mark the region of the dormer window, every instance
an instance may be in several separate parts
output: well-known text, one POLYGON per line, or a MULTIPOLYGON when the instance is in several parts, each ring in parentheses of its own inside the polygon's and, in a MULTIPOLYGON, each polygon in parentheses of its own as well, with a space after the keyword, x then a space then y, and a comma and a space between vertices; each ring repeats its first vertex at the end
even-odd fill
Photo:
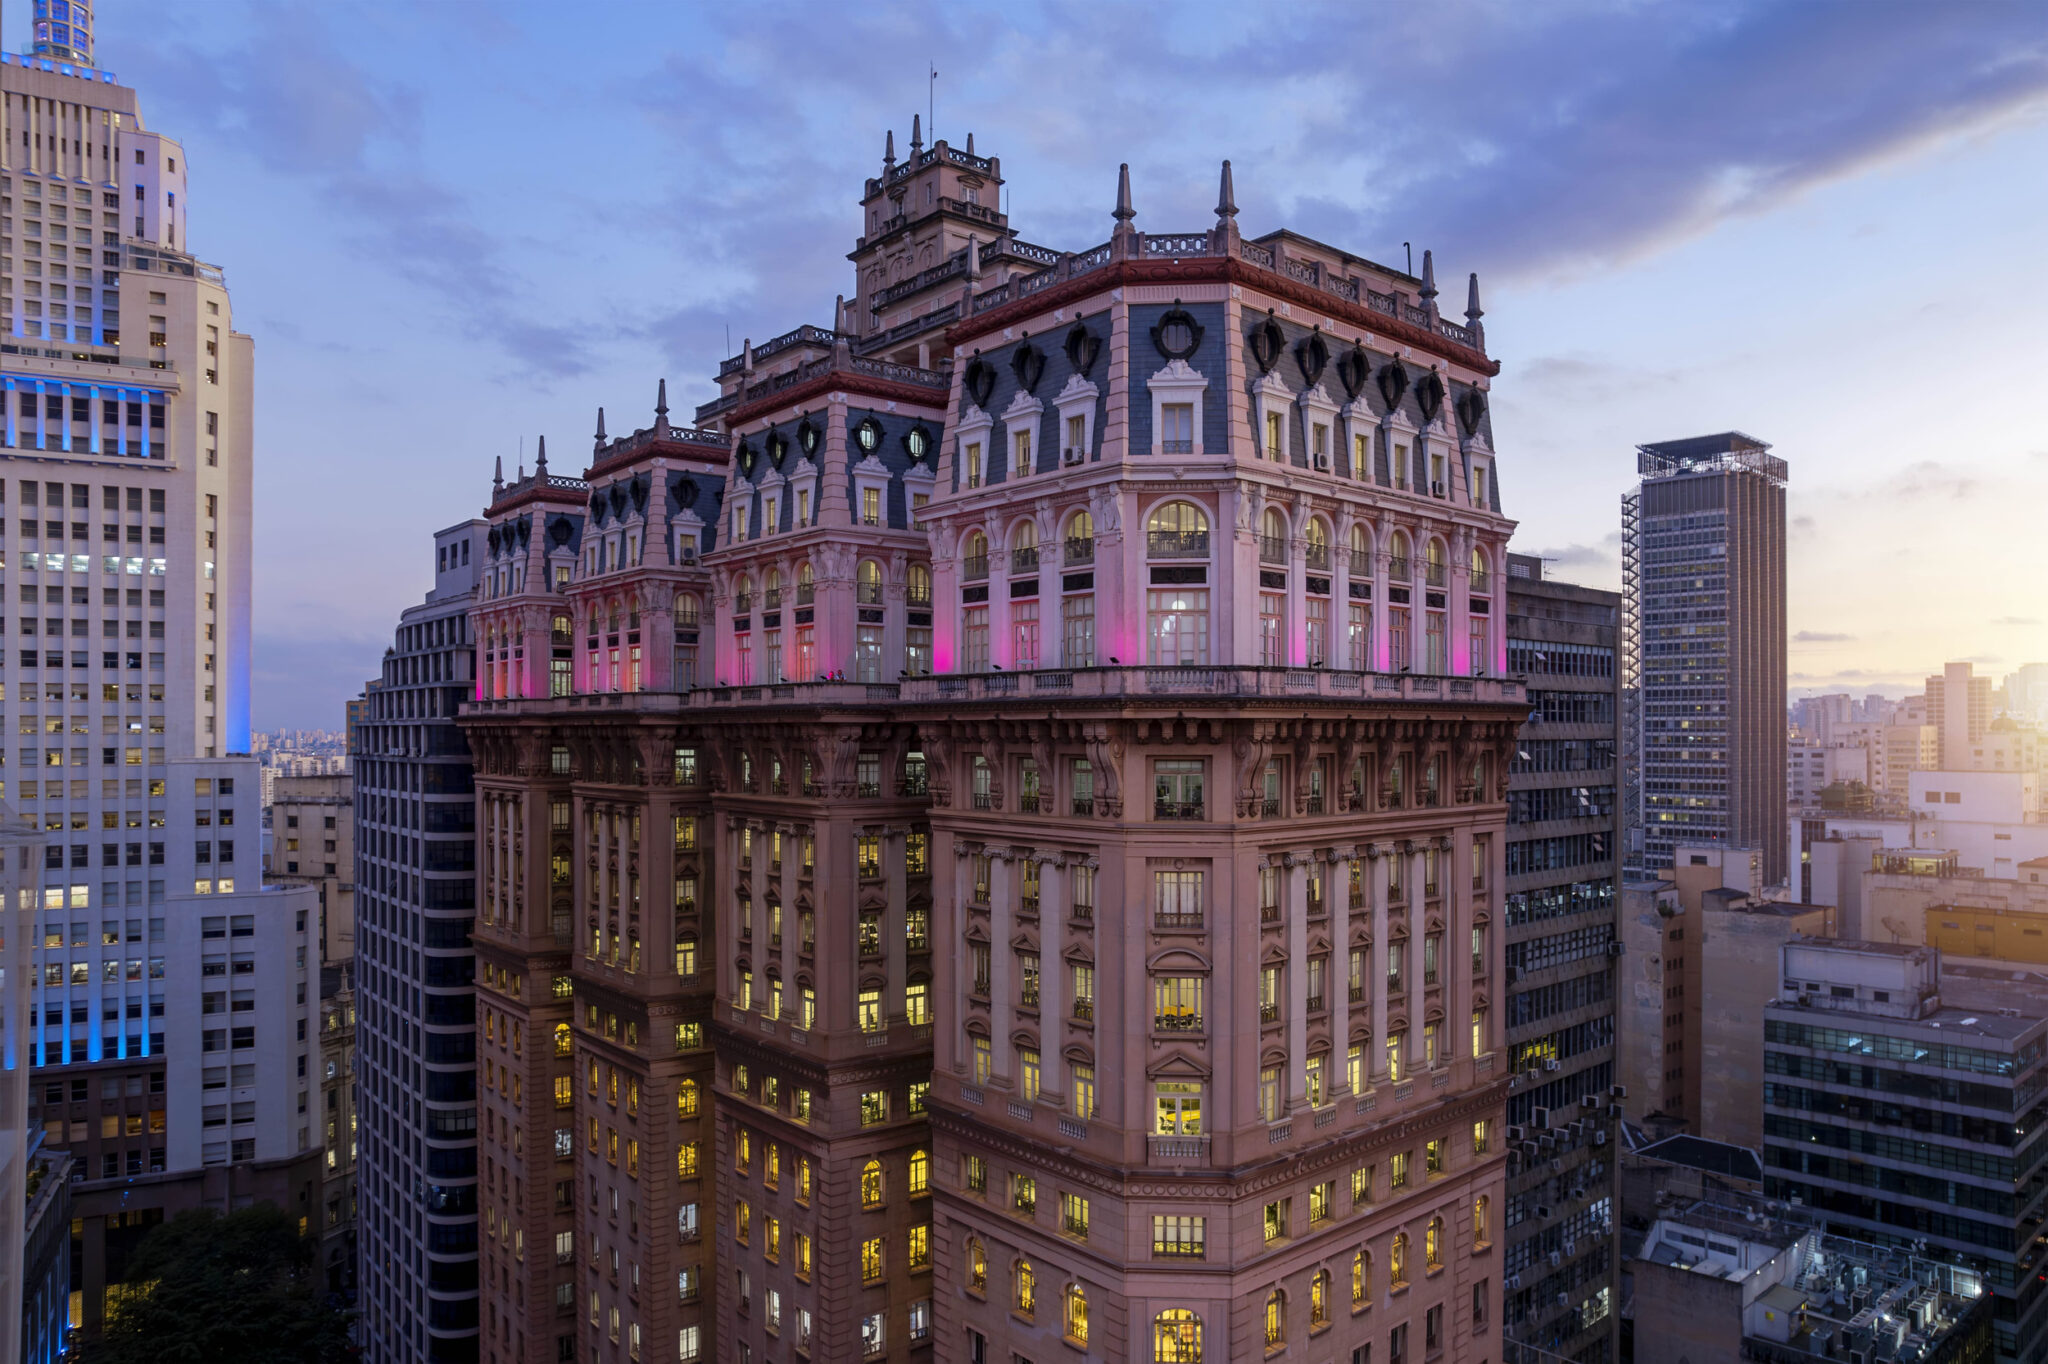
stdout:
POLYGON ((965 474, 965 487, 976 488, 983 484, 982 459, 982 445, 978 442, 971 442, 966 445, 965 456, 966 467, 965 474))
POLYGON ((1276 463, 1284 460, 1283 425, 1281 413, 1269 410, 1266 414, 1266 458, 1276 463))
POLYGON ((1032 471, 1032 432, 1026 429, 1014 431, 1012 435, 1013 462, 1012 467, 1012 476, 1021 478, 1029 475, 1032 471))
POLYGON ((870 417, 863 420, 855 429, 856 442, 864 453, 873 454, 879 447, 882 436, 881 426, 874 418, 870 417))

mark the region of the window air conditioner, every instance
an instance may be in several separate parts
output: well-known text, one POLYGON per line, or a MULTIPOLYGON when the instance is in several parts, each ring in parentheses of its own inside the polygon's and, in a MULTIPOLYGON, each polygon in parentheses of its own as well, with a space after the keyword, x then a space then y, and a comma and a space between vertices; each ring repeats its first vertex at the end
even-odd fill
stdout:
POLYGON ((1441 498, 1445 496, 1445 485, 1440 482, 1431 482, 1431 494, 1436 497, 1441 498))
POLYGON ((1544 1058, 1544 1070, 1554 1072, 1560 1069, 1560 1061, 1556 1058, 1544 1058))
POLYGON ((1063 463, 1069 465, 1078 465, 1084 462, 1086 452, 1081 449, 1074 447, 1065 447, 1063 451, 1063 463))
POLYGON ((1330 468, 1330 459, 1328 455, 1323 453, 1318 453, 1313 456, 1314 469, 1327 472, 1330 468))

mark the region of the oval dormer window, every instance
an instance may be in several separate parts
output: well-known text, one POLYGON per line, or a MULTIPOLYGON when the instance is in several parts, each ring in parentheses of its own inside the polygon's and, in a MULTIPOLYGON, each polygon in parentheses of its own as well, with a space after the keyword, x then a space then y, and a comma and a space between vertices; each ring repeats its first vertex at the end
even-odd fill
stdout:
POLYGON ((1199 345, 1203 329, 1185 309, 1176 306, 1165 314, 1153 330, 1153 338, 1156 347, 1165 358, 1184 360, 1192 356, 1199 345))
POLYGON ((905 448, 912 459, 923 459, 929 447, 929 435, 921 425, 912 428, 905 437, 905 448))
POLYGON ((856 441, 864 452, 872 453, 878 449, 882 434, 880 425, 874 418, 870 417, 861 422, 855 432, 856 441))

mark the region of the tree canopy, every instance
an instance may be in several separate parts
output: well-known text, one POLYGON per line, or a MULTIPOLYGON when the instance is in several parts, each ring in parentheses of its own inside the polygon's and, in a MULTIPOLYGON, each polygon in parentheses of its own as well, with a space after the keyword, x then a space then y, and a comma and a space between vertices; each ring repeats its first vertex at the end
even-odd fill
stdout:
POLYGON ((111 1304, 102 1336, 84 1344, 79 1364, 211 1364, 232 1359, 240 1364, 340 1364, 355 1357, 348 1336, 349 1315, 326 1306, 321 1295, 313 1242, 299 1234, 294 1218, 268 1204, 226 1214, 210 1210, 185 1212, 150 1231, 131 1257, 127 1291, 111 1304))

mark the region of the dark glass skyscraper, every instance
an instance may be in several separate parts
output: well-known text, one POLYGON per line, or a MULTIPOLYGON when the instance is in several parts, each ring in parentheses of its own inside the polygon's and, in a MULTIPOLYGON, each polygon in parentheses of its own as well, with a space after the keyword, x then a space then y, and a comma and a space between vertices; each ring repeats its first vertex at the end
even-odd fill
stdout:
POLYGON ((474 813, 469 750, 453 718, 475 683, 467 616, 482 559, 483 522, 472 520, 437 533, 435 585, 422 604, 405 610, 380 678, 366 690, 365 718, 355 731, 359 1158, 359 1306, 368 1357, 394 1364, 474 1360, 478 1355, 474 960, 469 942, 474 913, 474 813))
POLYGON ((1619 596, 1612 592, 1544 579, 1542 560, 1512 553, 1506 559, 1508 672, 1526 680, 1530 713, 1511 759, 1504 912, 1508 1042, 1513 1080, 1507 1104, 1510 1144, 1503 1316, 1507 1339, 1585 1364, 1603 1364, 1616 1358, 1619 1255, 1614 1233, 1617 1104, 1614 999, 1618 889, 1617 702, 1619 596))
POLYGON ((1769 445, 1737 432, 1638 446, 1639 488, 1624 500, 1626 742, 1632 745, 1628 815, 1637 829, 1629 850, 1630 869, 1655 873, 1669 868, 1679 843, 1719 843, 1762 850, 1767 883, 1786 881, 1786 771, 1785 462, 1768 454, 1769 445))

